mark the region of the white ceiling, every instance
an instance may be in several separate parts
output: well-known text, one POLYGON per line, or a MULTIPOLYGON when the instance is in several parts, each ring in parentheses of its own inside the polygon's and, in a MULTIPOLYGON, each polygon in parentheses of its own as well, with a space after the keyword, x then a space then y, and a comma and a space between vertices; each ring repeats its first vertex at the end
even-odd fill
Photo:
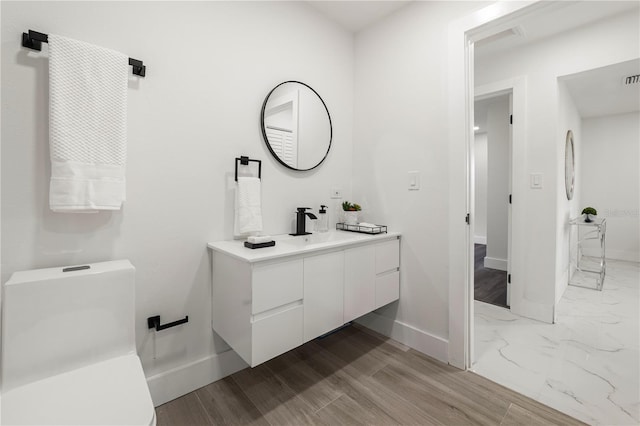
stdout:
MULTIPOLYGON (((582 118, 588 118, 635 112, 640 112, 640 82, 632 84, 625 84, 626 77, 640 74, 640 59, 629 61, 566 76, 560 78, 566 85, 579 113, 582 118)), ((479 127, 477 133, 486 132, 487 109, 491 103, 497 101, 497 98, 481 99, 474 102, 474 117, 475 125, 479 127)))
POLYGON ((565 83, 582 118, 594 117, 640 111, 640 82, 632 84, 625 84, 625 79, 629 76, 640 75, 640 59, 638 59, 574 74, 561 78, 565 83))
POLYGON ((335 1, 331 0, 317 1, 307 1, 307 3, 347 30, 351 32, 355 33, 393 13, 397 10, 409 4, 411 0, 386 0, 378 1, 365 0, 335 1))
MULTIPOLYGON (((605 1, 559 1, 551 3, 537 13, 523 18, 513 29, 477 42, 475 48, 475 55, 488 55, 551 37, 587 25, 591 25, 600 20, 622 13, 633 13, 640 14, 640 1, 605 1)), ((608 115, 640 110, 640 83, 626 87, 621 80, 623 76, 639 74, 640 61, 631 61, 563 78, 566 83, 580 113, 584 117, 608 115)), ((412 2, 414 0, 306 0, 308 4, 348 31, 355 33, 383 19, 412 2)), ((476 104, 476 119, 483 123, 482 115, 483 104, 476 104)))
MULTIPOLYGON (((567 31, 573 30, 622 13, 634 13, 640 17, 640 1, 568 1, 555 3, 537 13, 520 20, 513 31, 507 31, 476 43, 475 48, 476 56, 490 55, 519 47, 529 43, 553 37, 567 31)), ((640 59, 588 71, 573 75, 562 77, 566 84, 580 114, 584 118, 617 114, 640 110, 640 83, 625 86, 623 77, 640 74, 640 59)), ((485 126, 485 107, 489 101, 476 102, 476 124, 483 130, 485 126)))
POLYGON ((592 24, 597 21, 623 13, 640 13, 640 1, 559 1, 552 3, 541 9, 536 13, 528 15, 520 20, 514 31, 501 33, 475 43, 475 55, 489 55, 496 52, 521 46, 525 44, 555 36, 555 35, 587 25, 592 24))

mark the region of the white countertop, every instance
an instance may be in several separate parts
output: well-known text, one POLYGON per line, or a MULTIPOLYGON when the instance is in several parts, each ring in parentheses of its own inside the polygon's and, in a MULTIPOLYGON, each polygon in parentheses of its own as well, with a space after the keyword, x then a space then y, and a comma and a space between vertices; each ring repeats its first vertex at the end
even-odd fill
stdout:
POLYGON ((276 246, 254 249, 244 247, 244 240, 229 240, 207 243, 209 249, 226 254, 249 263, 264 261, 273 259, 310 253, 320 251, 362 244, 374 241, 381 241, 399 238, 401 233, 395 232, 390 232, 372 235, 368 234, 337 230, 333 230, 325 233, 315 233, 303 236, 293 236, 286 234, 273 236, 276 246))

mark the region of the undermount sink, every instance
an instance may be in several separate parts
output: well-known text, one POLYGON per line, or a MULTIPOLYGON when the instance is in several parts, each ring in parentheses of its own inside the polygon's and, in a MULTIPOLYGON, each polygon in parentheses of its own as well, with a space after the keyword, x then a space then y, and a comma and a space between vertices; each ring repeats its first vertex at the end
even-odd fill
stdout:
POLYGON ((285 238, 279 241, 278 243, 290 245, 298 247, 304 247, 312 245, 339 241, 343 241, 356 238, 358 237, 352 233, 336 231, 330 231, 332 232, 318 233, 313 233, 308 235, 296 236, 292 236, 289 238, 285 238))

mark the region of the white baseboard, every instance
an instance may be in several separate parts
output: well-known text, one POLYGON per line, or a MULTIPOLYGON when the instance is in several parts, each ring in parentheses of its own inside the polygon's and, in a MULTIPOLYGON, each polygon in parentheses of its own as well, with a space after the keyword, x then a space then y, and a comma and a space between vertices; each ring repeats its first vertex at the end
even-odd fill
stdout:
POLYGON ((433 335, 409 325, 381 315, 375 312, 372 312, 358 319, 356 322, 377 332, 393 339, 403 344, 419 351, 427 355, 446 363, 448 362, 448 340, 433 335))
POLYGON ((209 356, 182 366, 162 372, 147 378, 148 385, 154 406, 158 406, 225 377, 249 366, 232 350, 227 351, 209 356))
POLYGON ((487 237, 485 236, 476 236, 478 235, 474 236, 474 244, 479 244, 486 245, 487 243, 487 237))
MULTIPOLYGON (((620 260, 634 262, 640 262, 640 253, 636 252, 616 250, 612 250, 608 248, 606 250, 606 259, 615 260, 620 260)), ((600 257, 600 248, 583 248, 583 255, 587 256, 596 257, 600 257)))
POLYGON ((484 258, 484 267, 487 268, 505 271, 507 271, 508 263, 506 259, 501 259, 489 257, 488 256, 484 258))
POLYGON ((510 307, 511 312, 520 316, 532 319, 550 324, 554 324, 555 312, 555 307, 556 306, 532 302, 525 299, 517 301, 512 299, 510 307))

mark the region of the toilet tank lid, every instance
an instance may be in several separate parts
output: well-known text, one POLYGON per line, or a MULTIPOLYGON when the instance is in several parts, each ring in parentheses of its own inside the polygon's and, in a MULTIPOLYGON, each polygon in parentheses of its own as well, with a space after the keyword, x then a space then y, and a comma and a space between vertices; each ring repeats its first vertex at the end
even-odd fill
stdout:
POLYGON ((82 276, 119 270, 128 269, 135 269, 128 259, 110 261, 87 264, 69 266, 38 269, 14 272, 5 285, 9 286, 23 283, 34 282, 51 279, 62 278, 69 276, 82 276))

